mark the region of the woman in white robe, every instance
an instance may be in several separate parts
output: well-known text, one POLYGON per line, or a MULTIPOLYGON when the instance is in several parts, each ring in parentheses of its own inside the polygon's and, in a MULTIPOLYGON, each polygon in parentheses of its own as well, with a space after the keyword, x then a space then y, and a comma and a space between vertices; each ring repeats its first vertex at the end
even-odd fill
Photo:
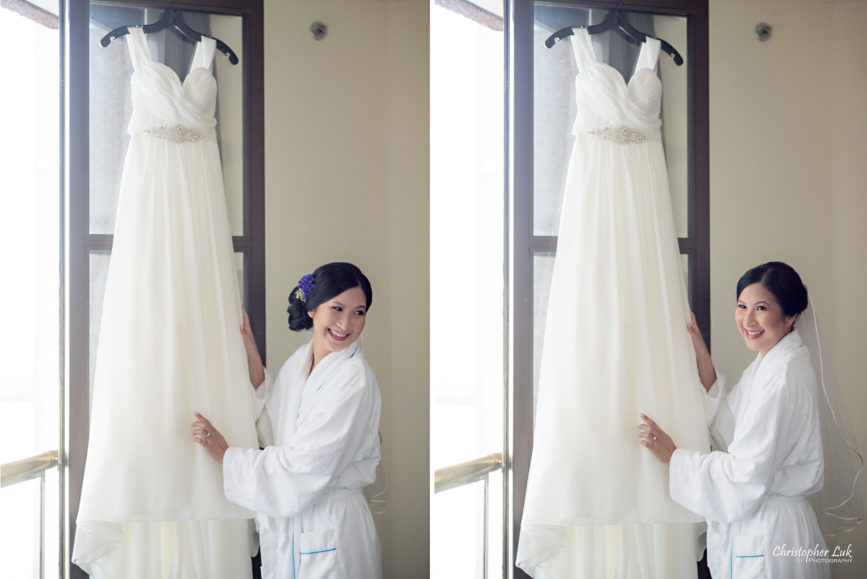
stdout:
POLYGON ((289 326, 296 331, 312 328, 312 339, 289 358, 274 380, 262 365, 247 318, 242 329, 260 414, 257 423, 263 450, 230 447, 216 428, 199 413, 193 425, 194 439, 222 464, 226 499, 257 513, 262 561, 262 579, 339 578, 377 579, 381 577, 380 545, 363 488, 373 483, 380 458, 379 422, 381 402, 377 381, 357 343, 373 296, 368 280, 358 268, 348 263, 331 263, 318 268, 312 275, 305 275, 289 296, 289 326))
POLYGON ((708 520, 707 545, 708 566, 714 579, 773 578, 800 579, 829 577, 825 543, 814 512, 806 497, 820 490, 823 484, 823 454, 818 407, 818 389, 810 356, 795 325, 798 315, 808 306, 807 291, 795 270, 782 262, 769 262, 747 271, 738 283, 735 322, 748 348, 758 353, 735 386, 728 389, 722 376, 716 374, 708 351, 693 320, 690 330, 696 348, 700 375, 704 386, 714 450, 710 453, 679 449, 662 428, 643 414, 639 432, 640 443, 651 450, 656 457, 670 465, 669 491, 673 500, 708 520))

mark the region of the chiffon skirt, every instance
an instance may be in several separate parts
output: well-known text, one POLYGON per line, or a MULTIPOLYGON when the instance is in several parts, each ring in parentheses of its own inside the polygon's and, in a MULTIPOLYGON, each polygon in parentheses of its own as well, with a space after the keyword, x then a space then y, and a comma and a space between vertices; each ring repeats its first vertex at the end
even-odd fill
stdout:
POLYGON ((133 134, 126 159, 118 204, 114 241, 104 297, 92 392, 89 443, 72 560, 88 572, 107 577, 237 578, 250 576, 252 514, 224 499, 221 466, 193 441, 190 427, 195 410, 209 418, 232 446, 258 447, 254 421, 254 405, 241 333, 241 311, 217 145, 213 139, 177 144, 145 133, 133 134))
POLYGON ((701 518, 674 503, 669 496, 667 468, 638 442, 639 415, 644 412, 670 434, 678 447, 709 450, 709 437, 694 350, 687 332, 689 313, 661 143, 658 139, 624 145, 587 134, 577 135, 567 182, 548 306, 535 411, 534 444, 518 552, 518 565, 537 577, 677 577, 695 573, 696 536, 701 532, 701 518))

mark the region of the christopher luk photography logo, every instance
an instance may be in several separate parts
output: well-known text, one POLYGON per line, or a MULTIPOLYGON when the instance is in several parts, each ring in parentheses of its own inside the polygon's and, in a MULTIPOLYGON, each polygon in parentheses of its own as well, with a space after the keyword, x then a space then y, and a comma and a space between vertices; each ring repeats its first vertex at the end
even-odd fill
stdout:
POLYGON ((851 563, 854 559, 852 543, 845 546, 837 545, 830 547, 823 547, 817 544, 813 547, 790 547, 784 544, 773 548, 772 555, 775 557, 791 557, 800 559, 807 563, 829 563, 833 564, 842 563, 851 563))

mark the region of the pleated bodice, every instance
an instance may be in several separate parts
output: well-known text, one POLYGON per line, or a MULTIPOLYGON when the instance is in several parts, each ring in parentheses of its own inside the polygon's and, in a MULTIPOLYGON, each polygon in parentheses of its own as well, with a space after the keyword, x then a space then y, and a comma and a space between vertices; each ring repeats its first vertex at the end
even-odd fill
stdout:
POLYGON ((660 138, 660 111, 662 89, 661 82, 655 71, 660 48, 660 41, 650 37, 642 44, 633 76, 627 82, 618 70, 606 63, 597 61, 589 35, 583 28, 575 31, 571 45, 579 70, 575 83, 575 96, 577 104, 577 115, 573 128, 573 134, 596 132, 603 136, 630 135, 623 127, 649 138, 660 138))
POLYGON ((148 132, 176 142, 194 141, 198 138, 215 139, 217 84, 211 70, 216 44, 215 39, 203 36, 196 48, 189 72, 182 82, 175 71, 163 63, 152 59, 144 33, 138 28, 131 28, 129 36, 129 44, 134 72, 131 79, 131 96, 133 111, 128 128, 129 134, 148 132))

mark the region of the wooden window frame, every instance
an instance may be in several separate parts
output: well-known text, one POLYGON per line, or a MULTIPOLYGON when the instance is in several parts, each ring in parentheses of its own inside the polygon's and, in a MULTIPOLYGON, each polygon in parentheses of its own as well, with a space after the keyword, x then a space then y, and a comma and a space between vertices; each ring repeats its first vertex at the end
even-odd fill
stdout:
MULTIPOLYGON (((62 117, 63 135, 62 171, 64 182, 64 222, 66 249, 63 268, 66 287, 64 324, 65 328, 65 392, 62 415, 63 429, 61 484, 66 491, 67 503, 62 553, 64 576, 86 579, 86 574, 69 561, 80 497, 89 432, 89 257, 91 252, 111 250, 112 235, 89 233, 89 38, 90 2, 63 0, 61 26, 63 33, 62 49, 64 104, 62 117)), ((243 190, 244 200, 243 235, 233 237, 234 250, 243 254, 244 280, 247 308, 261 355, 265 361, 265 227, 264 204, 264 16, 262 0, 181 0, 172 2, 153 0, 100 0, 101 4, 133 5, 144 8, 176 8, 180 10, 199 11, 242 17, 243 51, 242 58, 244 155, 243 190)))
MULTIPOLYGON (((510 241, 508 270, 511 284, 509 361, 510 377, 508 404, 510 424, 508 445, 510 529, 507 543, 512 557, 510 575, 517 578, 529 577, 513 563, 518 541, 533 442, 533 258, 536 253, 556 251, 556 237, 534 235, 533 176, 534 153, 533 148, 533 9, 536 3, 530 0, 512 0, 507 25, 509 92, 508 117, 510 140, 507 146, 507 159, 510 170, 507 224, 510 241)), ((687 237, 679 239, 680 253, 688 256, 690 277, 688 292, 693 309, 706 341, 710 345, 709 149, 708 106, 708 0, 556 0, 544 4, 605 9, 615 9, 685 17, 687 30, 688 160, 688 216, 689 228, 687 237)))

